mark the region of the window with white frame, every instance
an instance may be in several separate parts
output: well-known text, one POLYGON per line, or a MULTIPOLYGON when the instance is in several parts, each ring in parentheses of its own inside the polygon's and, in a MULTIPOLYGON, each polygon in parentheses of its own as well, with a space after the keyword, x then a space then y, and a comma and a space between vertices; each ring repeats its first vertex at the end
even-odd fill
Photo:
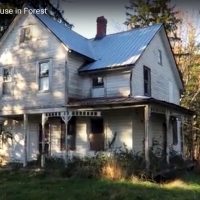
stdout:
POLYGON ((162 65, 162 54, 161 50, 158 49, 158 64, 162 65))
POLYGON ((3 72, 2 70, 3 75, 3 79, 2 92, 3 95, 11 95, 12 89, 12 82, 11 69, 9 68, 3 68, 3 72))
POLYGON ((93 80, 93 87, 104 87, 104 81, 103 77, 99 77, 101 76, 97 77, 94 77, 93 80))
POLYGON ((47 61, 43 61, 39 62, 39 84, 38 82, 39 87, 39 91, 48 91, 50 88, 50 73, 49 75, 50 67, 50 60, 45 60, 47 61))

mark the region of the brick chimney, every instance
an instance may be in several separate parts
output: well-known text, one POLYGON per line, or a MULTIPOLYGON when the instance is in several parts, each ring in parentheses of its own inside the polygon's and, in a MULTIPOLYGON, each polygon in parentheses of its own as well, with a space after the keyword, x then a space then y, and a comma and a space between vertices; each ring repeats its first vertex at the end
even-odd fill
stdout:
POLYGON ((101 17, 98 17, 96 21, 97 23, 97 30, 96 39, 100 39, 104 37, 105 35, 106 37, 106 29, 107 23, 107 19, 104 18, 104 16, 99 16, 101 17))

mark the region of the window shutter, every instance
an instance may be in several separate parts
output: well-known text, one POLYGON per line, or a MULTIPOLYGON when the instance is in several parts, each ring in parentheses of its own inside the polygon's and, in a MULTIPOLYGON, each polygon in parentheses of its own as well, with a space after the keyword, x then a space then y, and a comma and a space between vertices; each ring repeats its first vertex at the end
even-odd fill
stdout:
POLYGON ((20 32, 20 37, 19 42, 22 43, 24 42, 25 30, 23 27, 20 32))

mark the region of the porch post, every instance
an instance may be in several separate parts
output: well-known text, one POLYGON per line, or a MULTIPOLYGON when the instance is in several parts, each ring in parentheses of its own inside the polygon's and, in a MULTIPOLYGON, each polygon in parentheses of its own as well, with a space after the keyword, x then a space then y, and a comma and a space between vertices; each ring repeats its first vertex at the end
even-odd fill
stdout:
POLYGON ((28 124, 27 114, 25 114, 23 115, 24 123, 24 154, 23 167, 26 167, 27 165, 27 122, 28 124))
POLYGON ((149 151, 149 122, 150 112, 149 105, 146 105, 144 109, 145 125, 145 141, 144 145, 145 151, 145 155, 146 169, 148 170, 150 166, 149 151))
POLYGON ((45 165, 45 124, 48 118, 49 117, 46 117, 45 113, 42 113, 42 148, 41 163, 41 167, 44 167, 45 165))
POLYGON ((67 112, 65 112, 65 163, 67 163, 68 159, 68 125, 69 117, 67 116, 67 112))
POLYGON ((191 159, 194 160, 194 137, 193 124, 194 120, 192 115, 191 120, 191 135, 192 139, 191 144, 192 148, 191 146, 191 159))
POLYGON ((170 152, 169 149, 168 138, 170 134, 170 121, 169 123, 170 119, 170 114, 169 110, 166 110, 166 115, 165 113, 166 119, 166 130, 167 128, 166 133, 166 149, 167 147, 166 152, 167 153, 166 160, 168 164, 169 162, 169 156, 170 152))

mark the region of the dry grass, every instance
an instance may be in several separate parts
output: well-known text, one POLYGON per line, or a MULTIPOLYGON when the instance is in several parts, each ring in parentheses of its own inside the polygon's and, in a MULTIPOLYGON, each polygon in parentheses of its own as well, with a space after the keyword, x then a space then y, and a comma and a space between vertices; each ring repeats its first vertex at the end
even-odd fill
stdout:
POLYGON ((127 173, 126 170, 122 169, 122 166, 121 168, 113 158, 112 160, 109 161, 111 162, 106 163, 106 165, 102 167, 101 173, 101 177, 104 178, 112 180, 119 180, 124 178, 127 177, 127 173))
POLYGON ((168 188, 187 188, 188 186, 188 184, 182 180, 181 179, 177 179, 172 181, 171 181, 164 184, 163 183, 163 187, 168 188))

